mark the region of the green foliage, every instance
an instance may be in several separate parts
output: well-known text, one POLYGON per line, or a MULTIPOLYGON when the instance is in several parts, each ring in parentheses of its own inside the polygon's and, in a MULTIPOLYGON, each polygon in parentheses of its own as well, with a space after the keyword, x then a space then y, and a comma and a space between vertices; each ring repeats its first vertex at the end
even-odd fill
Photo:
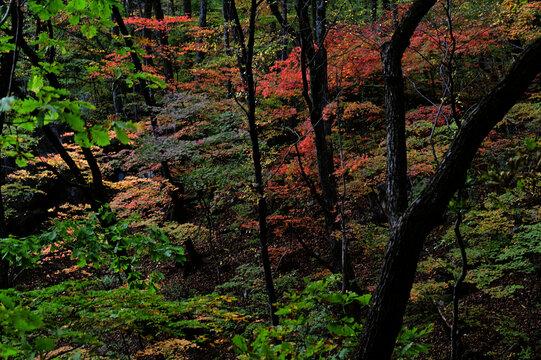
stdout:
POLYGON ((71 251, 71 258, 77 260, 77 265, 81 267, 90 264, 96 268, 106 266, 115 272, 127 272, 129 286, 140 287, 150 281, 150 286, 155 286, 156 282, 164 276, 158 272, 150 274, 146 280, 142 272, 137 269, 138 264, 145 255, 156 261, 172 260, 180 263, 185 261, 184 250, 181 246, 172 244, 167 236, 160 230, 152 227, 149 234, 135 233, 130 233, 130 225, 134 218, 127 220, 118 220, 108 207, 104 207, 100 213, 91 213, 87 218, 78 220, 74 219, 57 222, 53 228, 43 234, 19 238, 11 235, 6 238, 0 239, 0 252, 2 259, 7 260, 11 268, 24 269, 35 267, 44 247, 50 245, 49 250, 54 251, 58 249, 71 251))
POLYGON ((0 291, 0 320, 2 341, 0 347, 0 354, 4 356, 18 354, 12 359, 32 359, 39 354, 43 355, 61 345, 67 345, 73 349, 78 347, 103 344, 107 341, 109 357, 117 358, 127 343, 117 345, 106 340, 119 336, 139 343, 143 340, 150 342, 165 338, 184 338, 190 335, 196 342, 207 342, 211 334, 217 342, 216 335, 224 332, 224 327, 235 332, 235 326, 247 321, 242 313, 231 312, 228 308, 235 298, 212 294, 179 302, 166 300, 151 289, 144 290, 132 289, 124 287, 116 289, 102 289, 104 284, 99 281, 71 281, 42 289, 24 292, 19 292, 12 290, 0 291), (15 305, 14 297, 19 299, 20 304, 15 305))
POLYGON ((0 239, 0 252, 2 256, 2 260, 8 261, 10 265, 19 268, 27 269, 32 267, 37 263, 42 248, 44 244, 40 241, 40 237, 36 236, 32 236, 21 238, 16 237, 10 234, 7 238, 0 239))
MULTIPOLYGON (((258 318, 262 318, 268 316, 268 298, 262 279, 262 267, 252 264, 242 264, 236 270, 236 275, 229 280, 215 287, 217 293, 236 297, 241 299, 239 302, 242 311, 251 316, 258 318)), ((279 293, 289 290, 295 280, 295 273, 286 276, 274 278, 276 291, 279 293)))
MULTIPOLYGON (((60 247, 65 250, 70 250, 72 259, 76 259, 79 266, 91 264, 95 267, 107 265, 115 272, 127 272, 127 279, 131 286, 143 286, 145 282, 143 274, 136 268, 143 256, 148 256, 154 261, 172 260, 182 263, 185 259, 183 247, 171 243, 169 239, 163 232, 156 228, 151 228, 149 235, 138 233, 130 233, 130 223, 135 220, 118 220, 108 207, 104 207, 100 213, 91 213, 87 219, 81 220, 67 220, 57 223, 51 234, 57 234, 64 241, 60 244, 54 245, 53 249, 60 247)), ((157 273, 150 276, 151 286, 155 283, 154 276, 161 278, 161 274, 157 273)))
POLYGON ((208 239, 209 234, 209 230, 202 226, 191 223, 187 223, 179 224, 175 222, 168 222, 160 227, 160 230, 170 238, 176 244, 183 244, 185 240, 191 239, 195 243, 208 239))
POLYGON ((411 329, 402 328, 398 336, 396 341, 398 345, 395 348, 393 355, 393 359, 401 360, 414 359, 423 354, 428 354, 429 352, 430 345, 418 341, 422 338, 434 330, 434 324, 430 324, 420 330, 417 326, 411 329))
POLYGON ((281 325, 274 327, 262 326, 254 329, 253 340, 249 340, 240 335, 236 335, 232 340, 240 359, 284 359, 288 358, 303 359, 345 359, 356 343, 361 325, 342 313, 342 307, 354 303, 365 306, 369 303, 370 295, 361 296, 350 292, 344 294, 336 290, 340 282, 339 276, 331 275, 324 279, 308 283, 303 291, 299 293, 285 294, 289 301, 278 305, 277 315, 280 315, 281 325))
MULTIPOLYGON (((340 279, 339 275, 330 275, 321 280, 308 281, 303 291, 284 295, 288 302, 277 304, 277 313, 280 317, 280 325, 275 327, 265 326, 260 326, 254 329, 252 339, 247 338, 241 335, 235 335, 232 340, 240 359, 346 359, 357 342, 362 326, 352 318, 344 314, 344 308, 353 304, 361 306, 368 306, 370 299, 370 295, 361 295, 351 292, 343 293, 339 291, 340 279)), ((428 345, 419 343, 419 339, 432 331, 433 326, 431 325, 421 330, 414 328, 410 330, 404 328, 399 335, 395 358, 400 359, 411 359, 428 352, 428 345)))
POLYGON ((20 296, 10 289, 9 291, 0 291, 0 358, 17 360, 25 359, 45 358, 46 354, 56 348, 59 341, 70 341, 74 344, 96 344, 93 339, 80 332, 69 330, 64 327, 60 327, 58 323, 47 323, 43 313, 38 310, 32 310, 27 306, 23 306, 24 300, 14 300, 20 296))

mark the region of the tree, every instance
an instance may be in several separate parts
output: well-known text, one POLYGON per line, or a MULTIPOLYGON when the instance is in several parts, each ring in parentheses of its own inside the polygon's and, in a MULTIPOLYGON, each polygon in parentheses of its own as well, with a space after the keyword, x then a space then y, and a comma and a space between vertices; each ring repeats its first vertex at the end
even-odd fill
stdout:
POLYGON ((514 104, 541 70, 541 37, 534 40, 518 57, 503 79, 465 117, 459 130, 436 171, 421 194, 408 205, 407 199, 405 151, 404 102, 401 62, 402 56, 416 27, 436 1, 432 0, 415 0, 398 25, 390 41, 383 45, 382 50, 386 88, 386 100, 387 142, 388 150, 387 195, 390 200, 389 210, 391 218, 389 244, 386 251, 380 277, 373 295, 373 301, 353 359, 390 359, 406 307, 424 240, 431 230, 440 223, 451 198, 466 180, 466 173, 481 142, 514 104))
POLYGON ((256 85, 253 70, 253 60, 254 52, 256 19, 258 3, 258 0, 251 0, 249 16, 248 39, 246 40, 234 0, 231 0, 223 6, 228 9, 227 13, 231 16, 234 37, 239 48, 237 51, 237 59, 238 65, 246 95, 246 102, 247 110, 244 106, 243 109, 247 117, 249 128, 249 133, 252 146, 252 156, 254 168, 255 182, 255 191, 257 199, 258 215, 259 219, 259 236, 260 254, 264 272, 264 276, 270 311, 271 325, 278 325, 278 319, 275 306, 277 299, 274 286, 268 251, 267 239, 268 235, 267 222, 267 216, 268 210, 265 195, 265 188, 262 174, 261 155, 261 151, 259 145, 258 127, 256 121, 256 85))
MULTIPOLYGON (((0 94, 3 105, 0 115, 0 134, 3 149, 15 145, 16 150, 10 152, 19 167, 25 167, 33 154, 20 151, 18 133, 21 129, 31 134, 40 129, 68 167, 75 181, 64 178, 54 167, 44 162, 37 164, 50 170, 67 184, 82 190, 83 196, 96 212, 106 200, 106 192, 98 164, 90 148, 92 144, 109 142, 109 137, 104 127, 100 124, 92 126, 83 119, 83 110, 92 108, 91 104, 71 98, 69 92, 62 87, 58 76, 62 65, 55 62, 56 48, 51 18, 55 12, 64 11, 75 18, 69 24, 75 24, 83 14, 95 18, 108 18, 108 4, 101 2, 88 11, 73 3, 66 4, 58 3, 42 6, 37 2, 29 2, 28 6, 37 19, 36 34, 37 39, 33 47, 29 45, 24 35, 26 29, 25 22, 28 18, 23 12, 18 2, 10 1, 0 25, 7 38, 8 47, 2 49, 0 71, 9 81, 0 87, 0 94), (52 127, 55 121, 61 121, 67 124, 76 132, 74 136, 91 171, 92 180, 88 183, 79 167, 63 145, 52 127), (27 89, 20 88, 20 84, 14 76, 18 59, 24 60, 23 53, 30 65, 31 76, 27 80, 27 89), (15 135, 2 134, 5 125, 14 129, 15 135), (11 26, 3 26, 7 20, 11 18, 11 26), (40 26, 41 22, 45 22, 46 27, 40 26)), ((0 288, 10 286, 10 264, 4 260, 0 260, 0 288)), ((3 205, 0 201, 0 237, 4 238, 11 234, 6 223, 3 205)), ((92 38, 95 34, 96 28, 86 27, 85 31, 88 38, 92 38)), ((3 167, 0 182, 5 182, 3 167)))
POLYGON ((183 4, 184 16, 186 16, 190 17, 192 12, 192 7, 191 0, 183 0, 183 4))
POLYGON ((328 33, 327 2, 323 0, 312 1, 308 0, 296 0, 295 5, 299 24, 298 30, 294 30, 291 25, 287 23, 287 4, 282 4, 282 13, 276 0, 270 0, 268 4, 272 13, 282 27, 283 33, 292 35, 300 45, 300 59, 302 82, 302 94, 309 111, 310 122, 313 128, 317 166, 321 195, 315 192, 312 185, 308 184, 316 198, 323 211, 327 236, 332 264, 330 270, 336 273, 342 273, 347 276, 342 280, 348 289, 360 290, 354 283, 354 274, 349 256, 343 253, 342 241, 333 237, 332 233, 338 229, 336 206, 338 202, 338 193, 336 180, 334 176, 334 166, 333 147, 331 139, 333 120, 333 116, 325 116, 325 110, 329 103, 328 58, 325 42, 328 33))
MULTIPOLYGON (((207 0, 201 0, 200 3, 200 7, 199 28, 203 29, 207 27, 207 15, 208 7, 207 0)), ((198 64, 202 62, 204 58, 205 53, 201 50, 197 50, 199 51, 196 51, 196 63, 198 64)), ((202 46, 203 42, 203 40, 201 36, 197 41, 200 46, 202 46)))

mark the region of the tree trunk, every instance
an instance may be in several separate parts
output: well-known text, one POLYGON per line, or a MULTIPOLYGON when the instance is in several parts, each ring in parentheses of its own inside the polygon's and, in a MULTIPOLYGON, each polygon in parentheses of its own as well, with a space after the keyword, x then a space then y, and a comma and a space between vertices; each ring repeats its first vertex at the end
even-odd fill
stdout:
POLYGON ((336 227, 334 209, 337 202, 337 186, 334 176, 333 151, 328 139, 331 127, 330 121, 324 119, 322 114, 327 103, 327 54, 323 42, 326 30, 325 25, 325 2, 318 0, 315 13, 317 18, 314 32, 317 40, 318 49, 315 49, 309 17, 309 7, 311 2, 307 0, 297 0, 296 6, 299 22, 299 36, 301 48, 301 62, 307 65, 303 67, 303 81, 306 82, 306 66, 309 70, 309 96, 308 92, 308 85, 304 83, 304 94, 310 113, 310 119, 314 132, 316 155, 320 186, 322 191, 323 204, 327 236, 330 248, 333 265, 333 272, 340 273, 342 268, 341 244, 330 236, 336 227))
MULTIPOLYGON (((13 80, 13 73, 19 56, 13 50, 0 55, 0 78, 4 80, 0 82, 0 99, 11 95, 11 87, 13 80)), ((0 165, 0 238, 6 238, 9 234, 5 214, 2 192, 2 187, 5 183, 5 167, 0 165)), ((15 36, 17 31, 22 37, 22 27, 19 21, 20 13, 15 6, 15 3, 11 3, 9 10, 11 13, 11 28, 9 31, 12 38, 8 41, 13 45, 16 41, 15 36)), ((7 289, 10 285, 10 265, 8 261, 0 257, 0 289, 7 289)), ((2 136, 6 116, 6 112, 0 112, 0 136, 2 136)), ((0 159, 3 159, 1 152, 0 153, 0 159)))
POLYGON ((190 17, 192 12, 192 7, 191 0, 183 0, 184 16, 186 16, 190 17))
POLYGON ((255 23, 257 7, 257 0, 251 0, 251 4, 248 33, 248 40, 245 42, 243 30, 238 15, 234 0, 230 0, 230 13, 234 22, 234 30, 236 34, 236 38, 242 52, 237 56, 239 69, 247 93, 246 100, 246 104, 248 108, 246 112, 249 126, 249 132, 252 145, 252 157, 253 159, 256 190, 259 219, 259 232, 260 254, 263 267, 265 281, 269 305, 271 325, 275 326, 279 324, 275 306, 277 299, 274 287, 268 251, 267 236, 268 238, 267 219, 267 205, 265 197, 264 184, 262 175, 261 156, 258 137, 258 128, 256 122, 256 89, 253 71, 253 55, 255 39, 255 23))
MULTIPOLYGON (((288 35, 289 35, 287 30, 284 26, 282 29, 282 43, 281 60, 285 60, 284 61, 288 58, 289 54, 288 47, 288 35)), ((288 7, 288 0, 282 0, 282 17, 284 22, 287 23, 288 7)))
POLYGON ((377 20, 377 0, 370 0, 370 11, 372 22, 376 22, 377 20))
MULTIPOLYGON (((203 29, 207 27, 207 11, 208 7, 207 4, 207 0, 200 0, 200 7, 199 28, 203 29)), ((204 52, 200 50, 196 51, 196 62, 197 64, 201 63, 204 58, 204 52)), ((203 43, 203 38, 199 36, 198 41, 200 47, 203 43)))
MULTIPOLYGON (((389 244, 385 255, 380 277, 373 296, 373 301, 353 358, 365 360, 390 360, 398 332, 399 332, 416 271, 417 263, 426 236, 441 220, 452 196, 465 183, 466 173, 479 146, 490 131, 505 115, 527 88, 530 83, 541 70, 541 38, 537 38, 522 54, 515 62, 503 80, 466 116, 459 131, 428 185, 400 217, 396 218, 391 228, 389 244)), ((412 5, 393 35, 390 46, 397 48, 406 47, 415 28, 436 0, 417 0, 412 5)), ((398 154, 388 153, 388 157, 394 157, 398 154)))
MULTIPOLYGON (((231 8, 229 0, 222 0, 222 8, 224 23, 223 34, 223 38, 225 53, 228 57, 232 55, 230 44, 230 33, 229 24, 232 20, 231 12, 231 8)), ((226 98, 228 99, 232 98, 233 94, 233 90, 232 83, 229 70, 225 70, 227 71, 226 89, 227 93, 226 98)))
MULTIPOLYGON (((154 0, 143 0, 143 12, 142 17, 146 19, 152 19, 152 9, 154 0)), ((152 49, 150 45, 145 45, 144 48, 147 56, 143 57, 143 61, 145 65, 150 66, 148 65, 153 65, 152 54, 152 49)), ((149 43, 153 42, 152 41, 152 30, 145 27, 143 27, 142 32, 142 37, 148 39, 149 43)))
MULTIPOLYGON (((164 69, 164 74, 167 82, 172 83, 174 79, 174 70, 173 65, 171 59, 171 53, 169 50, 169 46, 168 35, 166 31, 160 31, 158 35, 160 44, 162 46, 162 50, 167 54, 162 58, 164 69)), ((164 20, 164 15, 160 0, 154 0, 153 2, 154 12, 157 20, 164 20)))

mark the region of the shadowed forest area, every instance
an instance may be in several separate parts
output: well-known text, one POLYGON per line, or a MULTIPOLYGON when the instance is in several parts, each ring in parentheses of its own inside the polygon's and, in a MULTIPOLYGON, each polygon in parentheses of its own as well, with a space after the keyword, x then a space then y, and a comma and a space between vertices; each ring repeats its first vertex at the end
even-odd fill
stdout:
POLYGON ((365 360, 414 359, 485 360, 539 359, 541 348, 541 1, 517 0, 181 0, 0 0, 0 359, 138 359, 344 359, 365 360))

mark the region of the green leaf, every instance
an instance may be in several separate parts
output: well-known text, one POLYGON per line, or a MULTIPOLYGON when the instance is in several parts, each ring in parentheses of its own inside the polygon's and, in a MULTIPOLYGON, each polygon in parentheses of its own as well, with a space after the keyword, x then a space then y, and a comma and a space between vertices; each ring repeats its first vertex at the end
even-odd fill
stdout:
POLYGON ((532 150, 534 150, 537 146, 536 139, 532 137, 529 137, 524 140, 524 143, 527 149, 531 151, 532 150))
POLYGON ((64 113, 64 118, 66 122, 73 130, 77 132, 81 132, 85 130, 84 125, 85 127, 85 123, 83 119, 79 116, 69 113, 64 113))
POLYGON ((28 161, 25 158, 21 156, 17 156, 15 159, 15 161, 17 165, 18 166, 22 168, 22 167, 26 167, 28 165, 28 161))
POLYGON ((127 144, 131 141, 130 140, 126 132, 122 129, 118 127, 115 127, 115 131, 116 137, 122 144, 127 144))
POLYGON ((87 3, 85 0, 75 0, 71 1, 70 5, 72 5, 75 10, 80 11, 84 10, 88 4, 87 3))
POLYGON ((13 300, 8 296, 4 294, 0 294, 0 303, 4 305, 7 309, 13 309, 15 306, 15 304, 13 300))
POLYGON ((327 328, 331 334, 342 337, 351 336, 355 335, 355 331, 350 326, 331 323, 327 325, 327 328))
POLYGON ((69 360, 80 360, 82 355, 81 351, 77 351, 76 353, 71 354, 69 360))
POLYGON ((71 25, 75 26, 79 24, 80 16, 76 15, 71 15, 73 16, 70 16, 68 20, 71 25))
POLYGON ((98 126, 93 126, 90 130, 93 141, 96 145, 101 146, 105 146, 110 144, 110 140, 109 135, 104 129, 98 126))
POLYGON ((83 147, 90 147, 91 145, 89 138, 89 135, 87 131, 83 131, 83 132, 76 133, 74 136, 74 141, 79 145, 83 147))
POLYGON ((29 90, 37 94, 43 87, 44 83, 44 79, 41 76, 34 74, 28 84, 28 90, 29 90))
POLYGON ((235 349, 237 352, 244 353, 248 352, 248 345, 246 340, 243 336, 237 335, 235 335, 232 339, 233 344, 236 346, 235 349))
POLYGON ((1 356, 5 359, 7 359, 11 357, 19 354, 19 350, 16 348, 10 345, 8 345, 0 344, 0 356, 1 356))
POLYGON ((37 338, 35 341, 35 346, 36 350, 43 352, 47 352, 55 349, 56 345, 53 339, 49 338, 37 338))
POLYGON ((39 328, 43 326, 43 322, 36 316, 29 312, 26 311, 22 312, 22 311, 15 314, 13 318, 13 325, 15 329, 22 331, 31 331, 39 328))
POLYGON ((93 38, 97 33, 97 29, 94 25, 88 24, 84 24, 81 28, 83 35, 89 39, 93 38))

